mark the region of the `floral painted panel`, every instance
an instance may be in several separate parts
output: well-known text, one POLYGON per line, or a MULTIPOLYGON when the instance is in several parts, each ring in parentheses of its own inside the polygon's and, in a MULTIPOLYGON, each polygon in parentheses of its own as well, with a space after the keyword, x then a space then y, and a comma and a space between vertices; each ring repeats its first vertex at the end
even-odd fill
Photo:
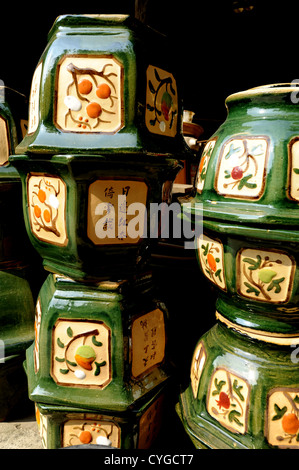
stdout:
POLYGON ((248 199, 257 199, 263 194, 265 182, 265 173, 268 155, 268 140, 264 137, 241 137, 239 138, 233 138, 224 144, 220 156, 219 165, 216 176, 215 187, 216 191, 221 195, 248 199))
POLYGON ((294 272, 294 261, 287 255, 283 253, 271 251, 265 251, 254 249, 243 249, 238 253, 237 262, 237 278, 238 290, 241 295, 255 300, 269 302, 286 302, 291 294, 294 272))
POLYGON ((299 389, 285 388, 278 388, 273 390, 269 393, 267 405, 266 420, 265 433, 269 444, 283 448, 299 448, 299 389))
POLYGON ((215 370, 211 378, 211 379, 207 401, 207 410, 211 416, 226 428, 235 433, 245 434, 247 430, 248 413, 250 389, 249 385, 245 379, 239 377, 233 373, 227 370, 219 368, 215 370))
POLYGON ((153 133, 170 137, 174 137, 177 133, 178 107, 178 99, 176 82, 172 74, 157 67, 150 65, 149 66, 146 73, 147 82, 146 97, 146 103, 145 122, 148 130, 153 133))
POLYGON ((290 142, 289 147, 289 195, 293 200, 299 201, 299 137, 296 137, 290 142))
POLYGON ((199 342, 194 352, 191 365, 190 378, 192 391, 195 399, 197 396, 200 379, 206 360, 206 352, 204 346, 202 342, 199 342))
POLYGON ((46 242, 57 245, 66 245, 67 241, 66 222, 66 186, 63 180, 57 177, 42 175, 30 175, 27 181, 27 192, 29 216, 31 229, 32 233, 39 239, 46 242))
POLYGON ((212 239, 207 236, 203 234, 197 239, 197 244, 198 254, 202 270, 206 277, 215 284, 219 287, 224 290, 226 289, 226 284, 224 270, 224 251, 222 243, 218 240, 212 239))
POLYGON ((196 179, 196 188, 199 193, 201 192, 204 186, 206 175, 207 170, 210 158, 212 154, 213 150, 215 146, 216 140, 214 139, 215 140, 208 141, 204 148, 200 161, 196 179))
POLYGON ((106 421, 100 416, 90 417, 87 415, 82 419, 72 419, 65 422, 63 426, 62 439, 62 447, 66 447, 78 445, 105 445, 109 447, 120 448, 120 429, 118 425, 112 421, 106 421))
POLYGON ((59 319, 55 324, 52 335, 52 367, 51 374, 56 383, 63 385, 68 385, 80 387, 90 387, 102 389, 108 385, 112 379, 111 370, 111 330, 102 322, 97 322, 74 320, 59 319))
POLYGON ((116 133, 123 125, 123 67, 113 56, 81 56, 65 56, 58 67, 57 94, 55 121, 57 127, 64 131, 80 133, 116 133))

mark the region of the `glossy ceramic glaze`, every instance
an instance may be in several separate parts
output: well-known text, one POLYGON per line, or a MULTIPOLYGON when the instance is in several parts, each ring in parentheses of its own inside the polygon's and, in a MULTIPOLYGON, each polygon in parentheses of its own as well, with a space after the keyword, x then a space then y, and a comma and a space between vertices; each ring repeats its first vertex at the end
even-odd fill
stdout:
POLYGON ((219 323, 202 336, 195 349, 190 370, 190 385, 180 397, 180 403, 177 408, 182 418, 185 428, 196 447, 220 449, 231 448, 245 449, 288 448, 298 448, 298 432, 299 426, 295 429, 299 414, 298 406, 299 388, 298 362, 296 359, 297 351, 289 346, 282 346, 269 342, 265 344, 260 340, 256 340, 243 333, 234 331, 223 324, 219 323), (287 422, 294 420, 294 430, 287 422))
POLYGON ((221 221, 239 223, 254 227, 266 224, 271 236, 273 227, 278 231, 288 228, 292 229, 292 235, 296 237, 296 228, 291 226, 296 224, 298 219, 296 169, 298 122, 299 116, 297 103, 295 98, 299 89, 290 85, 273 86, 269 85, 231 95, 225 100, 228 112, 227 119, 207 143, 202 155, 196 182, 197 193, 195 201, 203 203, 204 217, 221 221))
POLYGON ((245 321, 253 328, 292 334, 298 333, 298 273, 297 268, 298 258, 297 203, 293 196, 296 173, 296 135, 298 131, 299 109, 291 98, 299 89, 285 86, 261 87, 227 97, 226 103, 228 110, 227 120, 211 138, 203 151, 196 182, 197 193, 192 202, 192 213, 203 212, 203 233, 198 238, 196 248, 199 265, 204 275, 219 289, 218 309, 231 320, 241 324, 245 321), (222 307, 227 302, 231 308, 222 307))
POLYGON ((148 259, 150 242, 158 237, 150 237, 150 205, 169 201, 174 179, 182 167, 180 160, 192 155, 182 135, 182 110, 175 68, 165 37, 125 15, 66 15, 58 17, 49 34, 48 44, 33 76, 30 100, 28 132, 9 159, 22 177, 24 214, 28 235, 34 247, 43 259, 45 268, 80 281, 96 282, 103 279, 123 279, 143 268, 148 259), (143 207, 143 213, 138 212, 136 217, 136 204, 143 207), (129 216, 123 209, 127 206, 133 210, 129 216), (133 236, 128 230, 133 227, 133 236))
POLYGON ((124 412, 166 380, 170 376, 172 368, 168 358, 167 345, 167 311, 164 305, 155 299, 151 277, 144 276, 132 281, 123 281, 119 283, 107 282, 99 283, 97 287, 90 287, 56 275, 49 275, 40 292, 36 307, 35 331, 35 342, 27 351, 26 367, 31 400, 39 403, 68 406, 113 412, 124 412))
POLYGON ((206 144, 200 162, 196 182, 196 195, 192 201, 190 215, 203 215, 202 233, 197 236, 196 247, 198 263, 203 274, 217 290, 216 311, 217 325, 201 337, 195 349, 191 367, 189 387, 182 393, 177 409, 188 433, 197 447, 224 448, 297 448, 298 392, 299 374, 293 348, 299 342, 298 271, 298 257, 297 158, 297 143, 299 112, 296 99, 298 88, 286 85, 270 85, 230 95, 226 101, 228 112, 227 119, 206 144))
POLYGON ((24 352, 29 345, 34 341, 34 299, 32 286, 35 280, 28 268, 21 265, 17 265, 8 269, 3 268, 0 272, 0 281, 1 285, 0 298, 0 312, 1 340, 4 342, 5 354, 7 356, 24 352))
POLYGON ((65 15, 57 18, 48 36, 48 43, 34 73, 30 99, 28 133, 16 153, 50 154, 63 153, 120 154, 126 162, 126 152, 139 154, 156 153, 167 155, 187 151, 181 132, 182 112, 175 67, 166 38, 160 34, 127 15, 65 15))
POLYGON ((172 158, 165 159, 160 156, 150 156, 145 161, 131 155, 123 164, 120 156, 112 161, 110 157, 91 155, 56 155, 48 159, 43 155, 33 157, 28 155, 19 156, 13 155, 10 159, 21 175, 23 187, 23 205, 25 222, 28 235, 33 246, 41 256, 46 269, 79 280, 96 282, 102 279, 123 279, 143 269, 149 258, 151 245, 157 241, 158 233, 157 214, 151 211, 151 205, 167 202, 170 198, 173 180, 181 167, 179 160, 172 158), (152 239, 153 221, 156 225, 157 235, 152 239))
POLYGON ((153 444, 160 430, 163 417, 163 404, 167 394, 167 386, 165 384, 148 397, 146 401, 130 409, 125 414, 117 413, 110 414, 105 410, 96 412, 64 406, 58 407, 42 404, 36 404, 36 417, 44 449, 53 449, 88 445, 89 449, 97 447, 104 449, 147 449, 153 444))

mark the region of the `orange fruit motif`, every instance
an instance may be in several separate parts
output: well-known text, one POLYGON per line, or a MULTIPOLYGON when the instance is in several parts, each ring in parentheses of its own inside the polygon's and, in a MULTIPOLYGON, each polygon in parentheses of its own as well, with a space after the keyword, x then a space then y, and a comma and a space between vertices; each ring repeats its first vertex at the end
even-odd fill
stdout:
POLYGON ((38 219, 41 215, 41 210, 39 206, 37 205, 35 205, 34 208, 34 214, 38 219))
POLYGON ((43 217, 45 221, 45 222, 49 223, 51 220, 51 216, 49 210, 46 209, 43 213, 43 217))
POLYGON ((97 103, 95 102, 91 102, 86 108, 87 115, 91 118, 98 118, 100 115, 102 111, 102 110, 101 106, 97 103))
POLYGON ((46 194, 44 190, 40 189, 39 188, 38 194, 38 198, 41 203, 44 203, 46 199, 46 194))
POLYGON ((79 365, 86 370, 92 370, 92 363, 94 360, 94 358, 84 358, 79 355, 75 355, 75 359, 78 364, 79 365))
POLYGON ((87 79, 83 79, 78 85, 78 90, 80 94, 88 94, 90 93, 92 89, 92 85, 91 81, 87 79))
POLYGON ((214 257, 211 253, 208 253, 207 257, 207 261, 209 266, 213 272, 215 272, 217 267, 215 258, 214 257))
POLYGON ((104 84, 99 85, 96 91, 96 95, 101 99, 106 99, 110 97, 111 93, 111 89, 108 84, 102 83, 104 84))
POLYGON ((288 413, 284 415, 282 419, 282 425, 283 429, 286 433, 293 434, 297 433, 297 432, 299 428, 299 421, 297 417, 294 413, 288 413))
POLYGON ((206 155, 204 155, 201 159, 199 167, 199 174, 201 174, 206 158, 206 155))
POLYGON ((81 443, 86 444, 90 443, 92 439, 92 435, 91 434, 89 431, 81 431, 79 435, 79 439, 81 443))

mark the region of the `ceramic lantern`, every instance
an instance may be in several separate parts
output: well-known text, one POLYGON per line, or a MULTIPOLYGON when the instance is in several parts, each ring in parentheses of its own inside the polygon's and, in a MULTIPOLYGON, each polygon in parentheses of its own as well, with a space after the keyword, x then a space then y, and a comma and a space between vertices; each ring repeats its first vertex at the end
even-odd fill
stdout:
POLYGON ((49 154, 68 153, 110 154, 115 157, 120 152, 126 162, 129 153, 137 153, 141 158, 150 153, 164 155, 177 154, 185 148, 181 133, 182 112, 171 48, 164 36, 127 15, 64 15, 57 18, 48 36, 48 44, 38 64, 33 77, 30 101, 28 131, 27 135, 19 147, 18 153, 49 154))
POLYGON ((36 407, 36 417, 42 442, 44 448, 49 449, 56 449, 70 447, 77 447, 87 446, 91 448, 96 446, 103 449, 148 449, 157 437, 160 431, 163 417, 163 403, 165 399, 166 383, 158 388, 146 401, 130 409, 124 414, 115 413, 111 414, 100 410, 96 413, 91 411, 82 410, 65 406, 66 407, 56 407, 52 405, 38 404, 36 407))
POLYGON ((124 281, 119 283, 103 282, 96 287, 85 286, 70 279, 50 274, 40 292, 36 307, 36 331, 35 342, 27 351, 27 369, 30 398, 36 402, 47 404, 66 405, 96 410, 100 408, 109 411, 125 411, 138 400, 170 377, 171 369, 167 351, 167 311, 163 303, 155 300, 151 277, 138 278, 135 282, 124 281))
POLYGON ((26 360, 29 394, 47 423, 46 448, 53 448, 80 443, 69 434, 76 432, 72 426, 91 433, 100 426, 108 433, 106 437, 116 447, 130 448, 143 445, 153 439, 155 426, 147 433, 147 420, 159 413, 152 401, 171 378, 172 370, 167 348, 168 313, 163 303, 156 299, 148 264, 152 239, 158 239, 161 222, 151 210, 162 202, 170 202, 173 181, 189 151, 182 134, 182 114, 175 69, 164 37, 126 16, 80 15, 66 15, 58 18, 49 34, 48 44, 33 76, 30 100, 28 132, 10 159, 22 178, 24 217, 29 238, 43 260, 44 267, 51 272, 42 287, 36 305, 36 326, 35 343, 27 351, 26 360), (65 434, 70 415, 73 420, 65 434), (66 434, 65 440, 56 437, 66 434))
POLYGON ((29 122, 27 134, 10 160, 20 173, 23 185, 23 201, 26 226, 31 242, 42 257, 46 269, 82 281, 96 282, 100 279, 122 278, 143 269, 148 257, 151 238, 150 204, 169 200, 173 181, 182 167, 180 160, 187 158, 190 152, 181 132, 182 112, 173 63, 170 59, 164 37, 127 16, 79 15, 66 15, 58 18, 50 32, 48 45, 33 76, 29 110, 29 122))
POLYGON ((72 445, 93 444, 110 446, 118 448, 147 448, 156 437, 161 423, 163 407, 163 398, 168 392, 172 369, 167 350, 167 311, 164 305, 155 298, 150 274, 130 281, 99 283, 97 287, 84 285, 68 278, 50 274, 42 287, 36 304, 35 341, 27 350, 25 367, 28 379, 29 398, 36 403, 37 414, 43 445, 47 448, 67 447, 72 445), (82 438, 88 434, 88 442, 82 438))
POLYGON ((269 85, 234 94, 226 99, 228 114, 226 121, 208 141, 202 153, 196 183, 197 194, 192 201, 190 217, 202 211, 203 232, 196 241, 198 262, 203 274, 219 290, 216 305, 217 324, 199 340, 193 355, 189 388, 181 395, 178 411, 190 436, 198 447, 279 448, 298 448, 299 410, 297 405, 299 398, 299 376, 293 346, 299 343, 298 288, 298 186, 298 138, 299 110, 296 99, 298 88, 288 85, 269 85))
POLYGON ((43 259, 44 266, 47 270, 67 276, 79 281, 94 282, 105 279, 121 279, 144 270, 149 258, 151 245, 157 240, 158 232, 155 238, 151 238, 152 221, 157 219, 150 205, 168 201, 174 177, 181 167, 178 160, 153 156, 144 161, 132 156, 126 156, 126 163, 120 156, 115 156, 113 162, 109 157, 90 155, 82 156, 61 154, 53 156, 48 160, 25 155, 10 157, 21 175, 23 186, 24 216, 29 239, 43 259))

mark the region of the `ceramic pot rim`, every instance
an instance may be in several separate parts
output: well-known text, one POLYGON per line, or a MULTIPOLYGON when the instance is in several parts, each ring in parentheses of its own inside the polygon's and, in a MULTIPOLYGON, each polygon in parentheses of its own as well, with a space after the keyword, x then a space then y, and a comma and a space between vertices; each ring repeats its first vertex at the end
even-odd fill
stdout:
POLYGON ((250 236, 259 239, 264 239, 269 240, 269 238, 279 241, 299 242, 299 231, 294 229, 294 227, 298 228, 298 225, 295 220, 292 225, 286 227, 283 223, 271 223, 266 220, 267 214, 262 214, 264 217, 254 217, 254 213, 250 218, 248 217, 245 224, 241 212, 233 219, 229 219, 226 213, 223 213, 222 219, 219 214, 203 207, 203 211, 200 207, 197 211, 196 205, 190 208, 187 205, 180 217, 187 220, 191 219, 195 217, 195 223, 203 224, 201 225, 207 229, 219 231, 220 230, 222 234, 233 236, 242 236, 248 238, 250 232, 250 236), (198 214, 198 221, 196 218, 198 214))
POLYGON ((287 83, 276 83, 263 85, 251 88, 247 90, 240 91, 232 94, 227 97, 225 101, 226 104, 236 100, 239 100, 244 98, 248 98, 266 95, 286 95, 289 93, 295 92, 298 93, 299 89, 299 83, 293 82, 287 83))
POLYGON ((265 330, 255 329, 239 325, 231 321, 217 311, 216 312, 216 319, 225 325, 229 328, 237 331, 242 334, 250 337, 250 338, 277 345, 284 346, 290 346, 299 342, 299 337, 298 333, 291 334, 287 334, 272 332, 265 330))

